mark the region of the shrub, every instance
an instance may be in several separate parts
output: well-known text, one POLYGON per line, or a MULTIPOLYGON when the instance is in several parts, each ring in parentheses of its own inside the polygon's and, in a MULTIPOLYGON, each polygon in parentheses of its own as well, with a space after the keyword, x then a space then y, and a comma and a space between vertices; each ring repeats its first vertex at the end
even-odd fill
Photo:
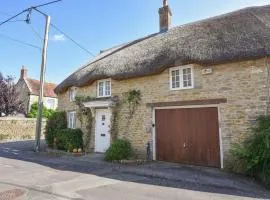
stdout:
MULTIPOLYGON (((36 102, 32 104, 30 110, 30 111, 27 116, 29 118, 35 118, 37 117, 38 109, 38 103, 36 102)), ((47 107, 43 106, 42 117, 45 118, 50 118, 55 112, 54 110, 46 108, 47 107)))
POLYGON ((246 173, 251 176, 257 178, 261 179, 269 188, 270 186, 270 116, 260 116, 256 122, 256 126, 252 130, 252 135, 241 145, 237 145, 233 148, 232 152, 236 157, 242 161, 246 173))
POLYGON ((67 125, 66 115, 65 112, 54 112, 48 119, 46 127, 45 137, 46 143, 47 141, 48 146, 52 148, 54 145, 54 139, 56 135, 57 132, 62 129, 66 129, 67 125))
POLYGON ((118 139, 112 144, 111 145, 107 151, 106 150, 105 156, 105 160, 108 161, 113 161, 118 160, 116 161, 123 160, 127 160, 131 158, 133 154, 132 148, 130 142, 126 140, 120 139, 118 139))
POLYGON ((75 149, 82 148, 83 144, 83 137, 82 139, 83 134, 81 130, 79 129, 61 129, 63 130, 59 130, 56 134, 56 140, 57 148, 61 150, 64 150, 72 152, 74 148, 75 149))

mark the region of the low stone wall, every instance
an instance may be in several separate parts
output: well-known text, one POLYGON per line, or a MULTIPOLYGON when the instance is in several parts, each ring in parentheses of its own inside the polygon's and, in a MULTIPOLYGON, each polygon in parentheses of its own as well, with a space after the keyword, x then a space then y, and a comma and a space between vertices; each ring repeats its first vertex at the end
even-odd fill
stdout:
MULTIPOLYGON (((7 140, 18 140, 33 139, 35 138, 36 126, 36 119, 23 118, 19 118, 3 117, 4 118, 0 118, 0 141, 7 140)), ((42 131, 41 138, 44 138, 44 133, 46 124, 46 120, 44 118, 42 121, 42 131)))

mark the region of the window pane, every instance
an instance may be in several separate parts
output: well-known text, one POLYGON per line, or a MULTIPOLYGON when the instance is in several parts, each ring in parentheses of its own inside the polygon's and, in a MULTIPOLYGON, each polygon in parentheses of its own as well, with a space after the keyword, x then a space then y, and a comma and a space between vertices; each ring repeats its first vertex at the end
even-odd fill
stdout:
POLYGON ((192 77, 190 73, 188 76, 188 86, 192 86, 192 77))
POLYGON ((171 78, 172 76, 171 80, 172 84, 171 82, 172 88, 179 88, 180 86, 180 71, 178 70, 172 70, 171 73, 171 78))
POLYGON ((180 82, 178 82, 180 81, 176 82, 176 88, 180 88, 180 82))
POLYGON ((55 107, 55 100, 53 99, 48 99, 47 102, 49 110, 50 109, 54 109, 55 107))
POLYGON ((73 93, 72 95, 72 89, 70 89, 69 92, 69 98, 71 102, 72 100, 73 93))
POLYGON ((112 95, 111 94, 111 88, 110 81, 106 81, 105 91, 105 95, 108 96, 112 95))
POLYGON ((175 81, 179 82, 180 80, 180 76, 178 76, 180 75, 176 76, 175 81))
POLYGON ((191 87, 192 85, 192 79, 191 72, 191 68, 187 68, 183 69, 183 87, 191 87))
POLYGON ((99 82, 99 95, 97 96, 104 96, 103 91, 103 82, 99 82))
POLYGON ((77 113, 73 112, 73 127, 75 130, 76 126, 76 114, 77 113))
POLYGON ((68 128, 71 128, 71 113, 69 111, 68 116, 68 128))

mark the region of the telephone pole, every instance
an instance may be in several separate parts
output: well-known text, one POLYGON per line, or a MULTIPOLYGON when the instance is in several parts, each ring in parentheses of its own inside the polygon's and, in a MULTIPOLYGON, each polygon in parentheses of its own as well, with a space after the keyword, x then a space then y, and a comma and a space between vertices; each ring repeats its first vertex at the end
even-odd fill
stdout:
POLYGON ((0 26, 1 26, 9 22, 13 19, 25 13, 27 13, 26 20, 24 20, 28 25, 31 21, 31 16, 32 10, 34 10, 43 15, 46 19, 45 32, 43 42, 42 60, 41 64, 40 81, 40 91, 38 103, 38 111, 37 118, 36 131, 35 142, 34 151, 39 152, 40 150, 40 140, 42 123, 42 119, 43 101, 44 91, 45 73, 46 69, 47 51, 49 32, 50 23, 51 19, 50 16, 39 10, 38 9, 38 8, 52 4, 62 1, 63 0, 56 0, 49 2, 35 6, 30 7, 11 17, 2 22, 0 22, 0 26))
POLYGON ((45 30, 43 44, 42 59, 40 77, 40 92, 38 102, 38 109, 37 118, 36 129, 35 146, 34 150, 37 152, 41 151, 40 150, 40 140, 42 124, 42 116, 43 104, 44 90, 45 74, 46 70, 47 52, 48 43, 49 31, 50 23, 51 19, 50 16, 46 15, 47 14, 41 13, 45 16, 46 20, 45 30))

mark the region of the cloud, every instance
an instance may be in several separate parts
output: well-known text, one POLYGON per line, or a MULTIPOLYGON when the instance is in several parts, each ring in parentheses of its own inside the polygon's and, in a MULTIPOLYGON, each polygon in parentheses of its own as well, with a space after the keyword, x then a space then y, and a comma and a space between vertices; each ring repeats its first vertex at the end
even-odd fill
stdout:
POLYGON ((51 40, 57 42, 62 42, 66 40, 65 36, 62 34, 56 34, 52 36, 51 40))

